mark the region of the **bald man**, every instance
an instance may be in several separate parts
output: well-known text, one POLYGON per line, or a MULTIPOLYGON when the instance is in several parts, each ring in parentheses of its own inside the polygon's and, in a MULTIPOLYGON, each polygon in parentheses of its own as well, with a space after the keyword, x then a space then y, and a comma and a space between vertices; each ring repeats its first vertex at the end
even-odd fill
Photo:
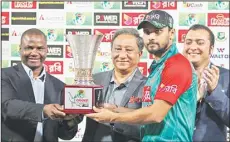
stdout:
POLYGON ((68 115, 64 113, 61 104, 61 95, 64 87, 64 83, 46 72, 43 64, 47 55, 47 43, 45 34, 38 29, 33 28, 27 30, 22 34, 20 44, 20 52, 21 62, 15 66, 2 69, 2 93, 1 106, 2 130, 1 141, 12 141, 34 142, 32 141, 41 142, 51 141, 53 142, 58 141, 58 138, 68 140, 74 137, 78 129, 78 123, 81 122, 81 117, 68 115))

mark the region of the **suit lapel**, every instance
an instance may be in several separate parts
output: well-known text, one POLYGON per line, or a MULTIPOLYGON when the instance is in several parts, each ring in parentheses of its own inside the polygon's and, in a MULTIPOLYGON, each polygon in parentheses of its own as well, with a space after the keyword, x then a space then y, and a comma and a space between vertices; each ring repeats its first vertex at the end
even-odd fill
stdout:
POLYGON ((27 94, 29 99, 31 102, 35 102, 35 99, 33 90, 32 85, 30 79, 24 69, 21 63, 16 66, 15 67, 16 71, 17 69, 17 74, 19 77, 20 81, 18 81, 19 84, 18 85, 19 87, 17 88, 21 90, 19 91, 24 94, 27 94))
POLYGON ((142 76, 141 72, 137 69, 136 73, 135 74, 130 82, 130 84, 128 86, 126 93, 124 95, 120 105, 123 106, 125 106, 128 102, 131 96, 135 95, 133 94, 134 92, 142 82, 144 80, 141 80, 142 76))
POLYGON ((103 99, 104 103, 106 100, 106 96, 109 86, 112 76, 112 74, 113 70, 111 71, 109 71, 105 77, 104 81, 102 82, 103 88, 104 86, 103 91, 103 99))
POLYGON ((45 84, 44 88, 45 86, 44 97, 44 104, 56 103, 60 102, 61 97, 62 96, 58 97, 59 96, 58 92, 59 93, 54 87, 57 87, 53 84, 55 84, 55 82, 53 82, 50 80, 51 76, 47 73, 46 74, 45 84))
MULTIPOLYGON (((98 127, 99 122, 93 120, 89 118, 87 118, 86 121, 86 127, 85 134, 83 138, 83 141, 93 141, 96 131, 98 127), (94 128, 94 130, 92 130, 90 129, 94 128)), ((102 85, 103 86, 103 90, 102 94, 103 96, 103 100, 105 103, 106 96, 108 89, 109 85, 112 75, 113 70, 111 71, 106 72, 106 74, 103 73, 101 77, 100 75, 102 81, 99 80, 98 84, 102 85)))
MULTIPOLYGON (((48 74, 46 76, 44 88, 45 88, 44 93, 44 104, 48 104, 50 101, 51 100, 52 100, 48 94, 49 90, 48 88, 52 88, 50 86, 50 82, 48 74)), ((51 90, 50 92, 52 92, 51 90)))

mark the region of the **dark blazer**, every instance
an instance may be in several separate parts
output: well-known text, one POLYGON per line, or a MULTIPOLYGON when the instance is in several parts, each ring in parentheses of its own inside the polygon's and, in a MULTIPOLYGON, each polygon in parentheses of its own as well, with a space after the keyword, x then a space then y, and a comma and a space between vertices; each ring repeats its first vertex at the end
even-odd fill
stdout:
POLYGON ((229 89, 229 70, 219 67, 220 73, 218 84, 214 91, 203 99, 202 103, 198 103, 197 114, 196 119, 197 117, 196 125, 193 138, 194 141, 226 141, 226 126, 230 127, 229 126, 229 89))
MULTIPOLYGON (((139 70, 137 70, 127 89, 127 90, 121 103, 121 106, 130 108, 137 109, 141 107, 141 102, 139 103, 129 103, 129 100, 131 96, 140 97, 141 99, 142 95, 142 88, 145 84, 147 78, 143 76, 139 70)), ((139 125, 131 125, 125 124, 115 123, 113 129, 114 134, 114 138, 113 141, 123 142, 128 141, 139 141, 140 137, 139 125)), ((103 125, 87 117, 86 122, 86 128, 84 136, 82 140, 84 142, 90 142, 94 141, 95 132, 101 130, 97 129, 98 125, 103 125)), ((105 100, 106 96, 106 92, 108 91, 109 84, 111 80, 113 71, 108 71, 106 72, 98 73, 93 76, 96 84, 105 86, 104 87, 103 92, 103 97, 105 100)))
MULTIPOLYGON (((1 130, 2 134, 1 137, 2 141, 17 141, 30 142, 34 141, 35 134, 37 123, 42 121, 42 113, 44 105, 45 104, 49 104, 56 103, 61 104, 61 92, 64 87, 64 83, 52 76, 47 73, 45 81, 44 104, 35 104, 35 100, 31 82, 21 63, 17 65, 12 67, 2 69, 2 79, 1 77, 2 84, 1 89, 2 87, 1 112, 1 124, 2 128, 1 130)), ((60 121, 48 119, 44 121, 43 130, 43 141, 46 142, 48 141, 53 142, 58 141, 58 137, 62 139, 72 139, 75 135, 77 131, 77 125, 72 128, 69 128, 65 121, 60 121)))

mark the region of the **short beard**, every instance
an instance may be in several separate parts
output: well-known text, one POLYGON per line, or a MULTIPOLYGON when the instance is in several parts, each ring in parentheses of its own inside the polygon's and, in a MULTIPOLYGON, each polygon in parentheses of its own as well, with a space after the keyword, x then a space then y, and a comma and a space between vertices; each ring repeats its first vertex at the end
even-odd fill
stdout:
POLYGON ((162 48, 158 50, 149 50, 147 49, 150 54, 159 55, 160 54, 164 54, 162 53, 166 52, 166 48, 162 48))

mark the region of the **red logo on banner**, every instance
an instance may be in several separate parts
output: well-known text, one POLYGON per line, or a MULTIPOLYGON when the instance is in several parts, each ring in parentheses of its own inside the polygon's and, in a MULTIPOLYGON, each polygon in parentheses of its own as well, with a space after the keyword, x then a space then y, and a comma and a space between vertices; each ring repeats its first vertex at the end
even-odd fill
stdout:
POLYGON ((67 1, 66 4, 72 4, 72 1, 67 1))
POLYGON ((97 35, 104 35, 104 39, 103 37, 102 42, 111 42, 112 40, 112 38, 116 30, 117 29, 94 29, 94 34, 97 35))
POLYGON ((208 13, 208 26, 229 26, 229 13, 208 13))
POLYGON ((66 52, 65 57, 68 58, 73 58, 72 54, 72 50, 70 46, 68 45, 66 45, 66 50, 65 54, 66 52))
POLYGON ((11 4, 12 9, 36 9, 36 1, 32 2, 17 2, 13 1, 11 4))
POLYGON ((0 13, 2 14, 2 23, 1 21, 2 25, 9 25, 9 12, 4 12, 0 13))
POLYGON ((223 53, 225 49, 226 48, 217 48, 217 50, 219 53, 223 53))
POLYGON ((178 41, 179 43, 183 43, 185 39, 186 33, 187 35, 188 30, 178 30, 178 41))
POLYGON ((18 32, 20 31, 13 30, 11 36, 21 36, 22 33, 18 32))
POLYGON ((122 13, 122 26, 137 26, 139 25, 141 21, 143 21, 144 18, 146 13, 122 13))
POLYGON ((63 74, 63 61, 45 61, 44 64, 46 71, 51 74, 63 74))
POLYGON ((150 2, 150 9, 169 9, 169 10, 173 9, 177 9, 177 2, 150 2))
POLYGON ((139 62, 138 65, 138 67, 141 72, 144 76, 147 76, 147 62, 139 62))
POLYGON ((151 102, 151 93, 150 95, 151 91, 151 87, 149 86, 144 86, 143 91, 142 98, 142 102, 151 102))
POLYGON ((39 19, 40 20, 44 20, 44 16, 42 14, 39 19))

